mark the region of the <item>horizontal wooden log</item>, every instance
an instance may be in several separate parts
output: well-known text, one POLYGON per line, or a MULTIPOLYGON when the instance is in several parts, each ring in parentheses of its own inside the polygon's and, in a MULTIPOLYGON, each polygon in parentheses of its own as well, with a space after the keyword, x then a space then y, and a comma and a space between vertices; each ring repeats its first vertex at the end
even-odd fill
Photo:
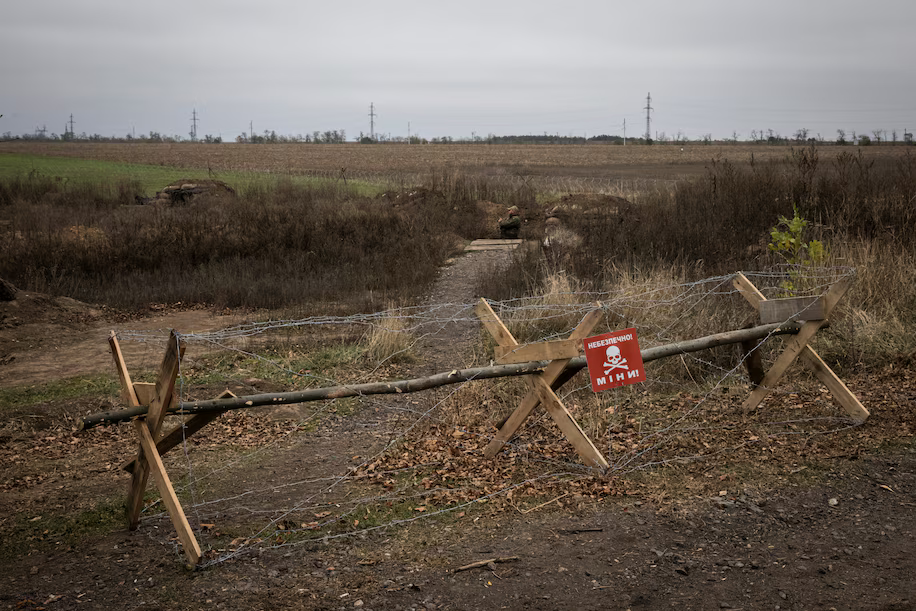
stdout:
MULTIPOLYGON (((526 375, 541 372, 550 361, 532 361, 527 363, 496 365, 443 372, 426 377, 405 380, 320 388, 290 392, 253 395, 224 399, 183 402, 170 407, 169 414, 193 414, 308 402, 357 396, 410 393, 467 381, 526 375)), ((663 358, 766 337, 771 335, 796 334, 801 326, 798 322, 784 325, 773 324, 722 333, 642 350, 641 354, 644 362, 649 362, 663 358)), ((81 429, 128 420, 147 413, 147 406, 97 413, 84 417, 79 425, 81 429)), ((566 371, 575 372, 587 367, 586 357, 578 357, 570 360, 566 371)))

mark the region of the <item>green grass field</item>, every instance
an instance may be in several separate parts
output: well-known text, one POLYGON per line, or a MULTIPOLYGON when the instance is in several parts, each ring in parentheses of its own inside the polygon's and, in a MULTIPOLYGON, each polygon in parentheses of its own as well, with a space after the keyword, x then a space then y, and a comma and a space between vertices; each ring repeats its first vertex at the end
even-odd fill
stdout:
MULTIPOLYGON (((152 195, 171 183, 186 178, 209 178, 207 169, 196 169, 59 157, 13 153, 0 153, 0 180, 27 176, 34 173, 59 178, 64 181, 76 183, 107 183, 114 187, 120 182, 133 181, 139 184, 146 195, 152 195)), ((274 183, 279 175, 257 172, 221 172, 211 177, 222 181, 239 191, 251 186, 267 182, 274 183)), ((355 186, 360 195, 373 196, 383 191, 386 186, 362 181, 349 180, 349 186, 355 186)), ((297 185, 319 185, 333 180, 325 178, 305 176, 284 176, 297 185)))

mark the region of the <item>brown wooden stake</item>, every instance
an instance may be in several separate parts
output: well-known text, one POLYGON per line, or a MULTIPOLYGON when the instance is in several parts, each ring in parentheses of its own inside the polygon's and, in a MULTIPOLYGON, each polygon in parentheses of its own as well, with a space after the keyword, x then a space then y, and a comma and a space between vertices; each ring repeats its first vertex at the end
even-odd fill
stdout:
POLYGON ((112 330, 108 340, 120 382, 121 388, 121 397, 131 406, 137 406, 141 405, 137 396, 120 348, 116 333, 112 330))
POLYGON ((574 447, 576 451, 587 465, 605 469, 609 466, 606 460, 583 431, 576 421, 550 387, 550 385, 538 374, 528 378, 539 399, 564 434, 574 447))
POLYGON ((835 398, 850 416, 859 421, 863 422, 871 415, 868 411, 835 373, 829 367, 813 349, 807 346, 801 355, 802 361, 813 371, 818 379, 825 385, 835 398))
POLYGON ((187 558, 191 565, 197 565, 201 558, 201 550, 178 500, 163 464, 152 435, 144 420, 135 420, 134 425, 140 439, 140 444, 146 460, 144 462, 151 471, 164 503, 168 510, 172 522, 175 527, 187 558))
MULTIPOLYGON (((196 414, 177 426, 157 442, 156 447, 161 457, 162 456, 220 416, 224 412, 207 412, 209 413, 196 414)), ((137 461, 134 459, 122 466, 122 470, 133 473, 137 461)), ((237 396, 227 389, 216 398, 221 399, 237 396)))
MULTIPOLYGON (((758 338, 754 339, 742 341, 740 345, 743 351, 744 358, 743 359, 747 369, 749 378, 753 386, 758 386, 763 380, 765 376, 761 352, 759 348, 761 340, 758 338)), ((753 321, 744 328, 750 328, 754 326, 753 321)))
MULTIPOLYGON (((488 459, 494 457, 508 440, 514 435, 538 404, 542 403, 584 461, 590 465, 604 468, 608 466, 604 458, 555 394, 554 384, 563 373, 571 359, 558 359, 552 361, 542 373, 527 378, 531 388, 519 406, 503 424, 498 433, 485 449, 484 454, 488 459)), ((485 300, 481 299, 477 306, 476 311, 483 324, 501 347, 510 349, 519 345, 512 335, 485 300)), ((600 304, 596 304, 596 309, 589 313, 571 334, 569 340, 577 342, 587 337, 602 316, 600 304)))
MULTIPOLYGON (((171 403, 174 399, 174 391, 184 346, 180 344, 177 333, 172 331, 161 366, 160 371, 156 384, 156 393, 150 405, 146 421, 146 425, 153 440, 158 440, 163 420, 171 403)), ((143 501, 149 473, 149 465, 145 458, 142 444, 132 474, 127 505, 127 514, 128 528, 133 531, 138 527, 140 515, 143 507, 143 501)))
MULTIPOLYGON (((741 407, 746 410, 754 409, 773 389, 787 369, 796 358, 801 357, 802 361, 830 391, 838 402, 850 416, 862 422, 869 417, 869 413, 854 395, 808 343, 826 322, 835 306, 851 286, 851 280, 843 279, 832 286, 822 300, 823 305, 824 319, 805 322, 798 333, 789 340, 786 347, 779 356, 758 387, 754 390, 741 407)), ((750 304, 757 310, 767 298, 740 272, 733 281, 733 284, 750 304)))

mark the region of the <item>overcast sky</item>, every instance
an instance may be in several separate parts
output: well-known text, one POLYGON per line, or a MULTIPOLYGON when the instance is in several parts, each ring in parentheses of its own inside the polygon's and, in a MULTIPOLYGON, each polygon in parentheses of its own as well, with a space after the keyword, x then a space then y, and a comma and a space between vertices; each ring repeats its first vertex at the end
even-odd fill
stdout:
POLYGON ((789 136, 801 127, 834 139, 838 128, 863 132, 916 130, 916 3, 912 0, 766 0, 519 1, 193 0, 6 0, 0 14, 0 132, 29 133, 41 124, 60 134, 71 112, 77 133, 117 135, 155 131, 187 137, 193 108, 200 114, 198 133, 234 138, 253 122, 255 131, 274 130, 284 135, 345 128, 349 139, 369 130, 369 104, 376 105, 376 132, 406 137, 408 129, 424 137, 550 133, 569 135, 623 134, 624 119, 630 136, 645 133, 646 95, 652 92, 652 134, 723 137, 770 129, 789 136))

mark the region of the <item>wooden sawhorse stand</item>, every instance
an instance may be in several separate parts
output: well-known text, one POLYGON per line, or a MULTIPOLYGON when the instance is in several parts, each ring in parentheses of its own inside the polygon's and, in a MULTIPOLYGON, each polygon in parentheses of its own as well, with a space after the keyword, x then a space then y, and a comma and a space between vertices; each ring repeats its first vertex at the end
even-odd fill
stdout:
POLYGON ((575 374, 565 369, 571 359, 577 357, 583 339, 589 335, 602 316, 600 304, 585 317, 566 340, 562 340, 520 345, 485 300, 481 299, 476 308, 477 315, 498 344, 495 351, 498 363, 505 364, 525 362, 535 360, 550 360, 550 363, 542 373, 525 376, 530 388, 520 405, 506 421, 485 450, 484 455, 488 458, 494 457, 508 440, 515 434, 537 405, 543 404, 550 415, 587 465, 607 469, 608 463, 563 404, 555 392, 575 374))
MULTIPOLYGON (((132 474, 127 503, 127 521, 130 530, 136 530, 143 507, 143 500, 149 477, 151 473, 183 547, 184 552, 191 566, 196 566, 201 560, 201 550, 178 499, 162 461, 161 456, 219 416, 222 412, 213 412, 194 415, 162 437, 160 434, 165 416, 175 400, 175 386, 184 349, 176 332, 172 330, 157 380, 154 384, 142 383, 132 383, 115 332, 110 333, 109 342, 120 381, 123 398, 133 407, 149 405, 148 413, 133 421, 139 444, 137 458, 125 464, 122 468, 132 474)), ((219 398, 236 396, 227 390, 219 398)))
POLYGON ((760 314, 762 323, 779 322, 792 318, 798 318, 805 321, 799 332, 786 342, 786 346, 766 374, 763 380, 745 401, 741 409, 746 412, 755 409, 765 397, 770 394, 791 364, 800 356, 803 362, 828 389, 848 414, 862 423, 869 417, 869 413, 854 395, 813 349, 808 345, 819 329, 826 324, 833 309, 851 286, 851 279, 844 279, 834 284, 823 297, 769 300, 740 272, 733 281, 733 285, 760 314))

